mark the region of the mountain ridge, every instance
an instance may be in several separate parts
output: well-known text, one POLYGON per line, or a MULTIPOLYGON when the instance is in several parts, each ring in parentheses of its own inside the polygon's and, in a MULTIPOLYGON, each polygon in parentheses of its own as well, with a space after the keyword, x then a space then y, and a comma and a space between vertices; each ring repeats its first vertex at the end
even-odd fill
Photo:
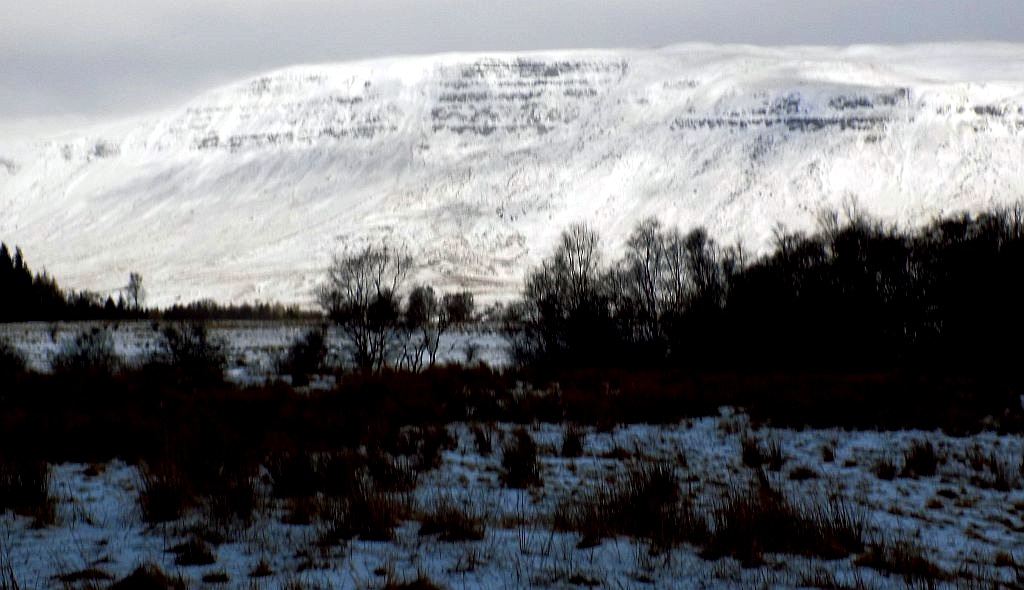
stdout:
POLYGON ((287 67, 216 88, 178 107, 122 124, 0 152, 0 239, 20 245, 67 286, 111 292, 134 270, 144 274, 151 303, 162 305, 209 296, 225 302, 268 300, 307 304, 332 254, 385 238, 406 244, 421 264, 417 277, 443 288, 475 288, 484 299, 508 297, 519 288, 524 271, 546 254, 559 231, 572 221, 588 221, 607 238, 610 256, 639 218, 653 214, 684 228, 700 225, 725 244, 739 239, 756 252, 768 247, 775 224, 808 229, 817 211, 857 197, 867 211, 898 223, 919 223, 939 214, 1016 202, 1024 193, 1024 45, 990 44, 771 48, 680 44, 655 50, 583 50, 442 54, 287 67))

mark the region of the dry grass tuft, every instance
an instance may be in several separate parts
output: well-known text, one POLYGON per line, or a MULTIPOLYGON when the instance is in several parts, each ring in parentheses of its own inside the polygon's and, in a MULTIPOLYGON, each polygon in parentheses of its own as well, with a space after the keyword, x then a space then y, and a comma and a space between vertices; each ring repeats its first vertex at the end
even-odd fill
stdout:
POLYGON ((0 512, 7 509, 21 515, 33 518, 35 527, 41 527, 53 524, 56 520, 55 499, 49 494, 50 480, 50 472, 48 464, 43 461, 27 459, 21 460, 0 459, 0 512))
POLYGON ((780 443, 777 439, 771 438, 764 442, 760 441, 748 432, 741 439, 741 457, 744 465, 754 469, 765 467, 771 471, 779 471, 785 462, 780 443))
POLYGON ((714 508, 714 524, 709 542, 704 553, 709 558, 732 556, 749 566, 760 563, 762 552, 786 553, 831 559, 844 557, 863 548, 864 518, 840 498, 826 499, 808 498, 801 502, 795 502, 782 492, 774 489, 763 476, 759 481, 754 481, 744 489, 733 492, 714 508))
POLYGON ((949 577, 947 573, 927 558, 925 548, 917 541, 907 536, 896 538, 886 538, 871 542, 864 553, 855 560, 856 565, 868 567, 884 572, 902 576, 911 582, 920 581, 928 582, 945 579, 949 577))
POLYGON ((939 461, 939 458, 934 447, 930 441, 919 441, 913 442, 905 455, 903 469, 901 473, 902 477, 929 477, 935 475, 939 461))
POLYGON ((419 536, 437 535, 439 540, 449 542, 474 541, 483 539, 485 532, 483 517, 469 506, 457 503, 455 499, 446 495, 436 496, 422 518, 420 528, 418 532, 419 536))
POLYGON ((613 482, 604 482, 598 487, 564 499, 555 509, 555 529, 574 531, 580 534, 579 547, 595 546, 603 539, 618 535, 623 535, 650 540, 655 549, 667 548, 683 542, 702 543, 708 536, 707 526, 697 513, 691 500, 681 494, 681 482, 671 468, 649 461, 643 460, 629 464, 625 476, 613 482))
POLYGON ((503 470, 501 477, 502 482, 509 488, 525 488, 541 485, 541 479, 537 455, 538 451, 537 446, 530 435, 525 429, 520 428, 512 433, 512 439, 503 446, 501 463, 503 470))

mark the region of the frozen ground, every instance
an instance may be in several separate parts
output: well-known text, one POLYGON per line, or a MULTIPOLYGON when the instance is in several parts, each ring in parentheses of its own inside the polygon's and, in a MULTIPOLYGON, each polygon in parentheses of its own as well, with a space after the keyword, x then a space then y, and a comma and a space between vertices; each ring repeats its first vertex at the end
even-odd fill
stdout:
MULTIPOLYGON (((63 587, 57 576, 93 569, 118 578, 149 561, 191 582, 192 588, 213 587, 211 574, 226 574, 228 587, 277 588, 298 581, 303 588, 370 588, 423 575, 446 588, 597 587, 626 588, 706 587, 799 587, 834 582, 836 587, 899 588, 908 580, 855 564, 856 556, 834 560, 768 554, 763 565, 748 568, 731 558, 704 560, 697 548, 687 545, 652 555, 647 544, 625 537, 605 540, 594 548, 577 548, 578 534, 551 531, 554 507, 580 490, 622 477, 625 464, 643 455, 675 470, 702 513, 709 514, 728 490, 744 485, 755 473, 740 461, 741 438, 749 427, 743 418, 723 409, 723 416, 664 426, 625 425, 607 433, 586 429, 583 454, 577 458, 561 458, 563 426, 543 424, 528 429, 539 445, 543 485, 530 491, 504 489, 499 481, 501 444, 488 457, 478 454, 468 423, 450 424, 458 447, 444 452, 441 467, 422 474, 413 495, 415 505, 426 509, 437 496, 453 498, 481 516, 487 530, 482 541, 445 542, 418 534, 417 516, 400 525, 392 542, 349 541, 327 546, 317 545, 318 526, 281 524, 281 502, 268 500, 251 526, 237 525, 215 549, 216 563, 203 566, 179 566, 169 549, 203 529, 199 513, 157 527, 143 523, 137 503, 140 478, 136 468, 116 461, 105 465, 53 465, 51 491, 59 500, 57 524, 36 530, 28 518, 0 515, 0 571, 8 566, 23 588, 63 587), (260 561, 272 572, 260 578, 251 576, 260 561)), ((988 473, 972 464, 979 455, 999 456, 1017 469, 1024 450, 1020 439, 986 433, 958 439, 933 432, 862 432, 754 429, 758 439, 779 441, 786 460, 780 471, 766 473, 774 484, 804 499, 841 496, 866 515, 868 539, 903 539, 918 544, 926 557, 952 576, 938 586, 1021 587, 1024 579, 1024 494, 1018 484, 1009 492, 994 491, 984 484, 988 473), (930 477, 879 479, 872 466, 886 458, 900 468, 904 453, 915 441, 931 441, 940 457, 937 473, 930 477), (801 465, 816 475, 801 481, 788 476, 801 465), (822 448, 834 450, 834 459, 826 462, 822 448)), ((512 425, 489 425, 497 442, 509 436, 512 425)))
MULTIPOLYGON (((40 322, 0 324, 0 337, 13 345, 25 358, 32 370, 49 371, 50 359, 67 343, 84 331, 95 329, 109 330, 116 354, 130 363, 144 359, 158 343, 162 326, 176 325, 172 322, 123 321, 119 322, 40 322)), ((223 344, 227 359, 227 377, 237 383, 260 382, 277 376, 277 362, 293 342, 307 331, 319 327, 320 323, 293 321, 223 321, 207 323, 210 336, 223 344)), ((463 331, 444 334, 439 347, 438 362, 482 361, 492 366, 501 366, 508 362, 505 343, 496 333, 484 331, 463 331)), ((328 345, 331 362, 340 363, 345 358, 343 344, 335 330, 328 330, 328 345)))

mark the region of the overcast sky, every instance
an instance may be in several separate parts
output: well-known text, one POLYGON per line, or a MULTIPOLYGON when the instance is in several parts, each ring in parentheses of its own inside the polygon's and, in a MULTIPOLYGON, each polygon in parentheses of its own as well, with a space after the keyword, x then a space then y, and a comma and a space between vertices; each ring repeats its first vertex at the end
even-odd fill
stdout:
POLYGON ((650 47, 694 41, 764 44, 830 44, 932 42, 975 40, 1024 42, 1024 0, 419 0, 0 0, 0 120, 63 116, 91 118, 130 114, 173 105, 211 86, 265 70, 298 63, 337 61, 385 55, 457 51, 603 47, 650 47))

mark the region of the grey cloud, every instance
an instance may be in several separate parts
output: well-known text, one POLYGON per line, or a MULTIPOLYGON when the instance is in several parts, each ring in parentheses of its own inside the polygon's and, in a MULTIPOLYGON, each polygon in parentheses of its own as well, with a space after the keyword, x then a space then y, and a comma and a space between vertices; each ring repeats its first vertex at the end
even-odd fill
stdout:
POLYGON ((273 68, 298 63, 336 61, 384 55, 449 51, 514 50, 583 47, 646 47, 693 41, 766 44, 843 44, 975 40, 1024 41, 1024 3, 1020 0, 952 1, 892 0, 503 0, 219 0, 114 0, 72 1, 50 0, 0 0, 0 118, 76 114, 107 116, 151 109, 177 103, 213 84, 273 68))

